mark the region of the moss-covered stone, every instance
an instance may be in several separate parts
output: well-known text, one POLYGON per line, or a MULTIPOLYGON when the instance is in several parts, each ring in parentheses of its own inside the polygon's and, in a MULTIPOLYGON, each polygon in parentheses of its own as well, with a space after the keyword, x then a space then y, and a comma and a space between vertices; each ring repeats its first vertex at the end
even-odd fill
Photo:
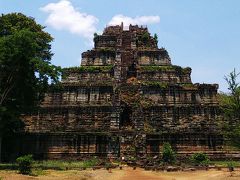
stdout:
POLYGON ((82 72, 90 72, 88 73, 95 72, 109 72, 113 70, 113 65, 109 65, 107 66, 87 66, 73 67, 65 68, 64 67, 63 72, 77 72, 75 73, 82 72))
POLYGON ((142 66, 141 65, 140 70, 145 71, 151 71, 149 72, 156 71, 177 71, 179 73, 185 74, 191 72, 191 68, 190 67, 182 68, 181 66, 171 65, 156 66, 155 64, 155 66, 149 65, 145 65, 147 66, 142 66))
POLYGON ((145 81, 141 83, 143 84, 141 85, 148 86, 157 87, 163 89, 169 88, 168 87, 169 84, 165 82, 151 81, 145 81))

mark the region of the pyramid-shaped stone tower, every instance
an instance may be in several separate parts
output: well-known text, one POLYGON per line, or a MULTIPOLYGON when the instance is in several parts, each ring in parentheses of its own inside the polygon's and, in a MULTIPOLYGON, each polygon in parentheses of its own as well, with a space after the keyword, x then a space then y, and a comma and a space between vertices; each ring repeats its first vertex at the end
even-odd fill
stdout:
POLYGON ((218 86, 217 84, 193 84, 191 80, 191 67, 183 68, 179 66, 173 65, 167 51, 163 48, 158 48, 157 36, 151 36, 146 27, 132 26, 125 28, 121 26, 107 26, 101 35, 94 34, 94 48, 83 53, 80 67, 65 68, 62 79, 62 87, 47 94, 38 111, 24 116, 25 130, 20 136, 22 143, 19 152, 31 153, 40 158, 79 158, 89 156, 104 156, 125 157, 125 159, 138 158, 159 154, 163 142, 170 142, 179 155, 184 155, 203 150, 211 155, 220 151, 222 147, 222 138, 218 132, 216 122, 219 117, 219 106, 216 98, 218 86))

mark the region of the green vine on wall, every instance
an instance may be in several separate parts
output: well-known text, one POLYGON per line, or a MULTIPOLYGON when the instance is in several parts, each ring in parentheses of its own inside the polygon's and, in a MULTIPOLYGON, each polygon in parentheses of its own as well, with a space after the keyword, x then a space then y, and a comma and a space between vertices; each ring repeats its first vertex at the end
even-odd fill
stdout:
POLYGON ((150 72, 155 71, 171 71, 173 70, 179 72, 177 73, 185 74, 190 72, 191 70, 191 68, 189 67, 183 68, 180 66, 172 65, 168 66, 164 65, 166 66, 151 66, 147 65, 145 66, 140 66, 140 70, 145 71, 152 71, 150 72))
POLYGON ((156 87, 163 89, 164 89, 168 88, 169 84, 165 82, 151 81, 144 81, 143 80, 142 85, 156 87))
POLYGON ((109 72, 113 70, 113 65, 110 65, 106 66, 85 66, 73 67, 65 68, 64 67, 63 72, 90 72, 88 73, 95 72, 109 72))

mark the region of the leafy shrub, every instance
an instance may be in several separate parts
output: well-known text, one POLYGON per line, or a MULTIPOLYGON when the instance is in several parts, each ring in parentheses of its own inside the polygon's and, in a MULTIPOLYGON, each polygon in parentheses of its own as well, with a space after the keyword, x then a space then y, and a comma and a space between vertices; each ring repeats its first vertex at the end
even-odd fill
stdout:
POLYGON ((16 160, 16 161, 18 164, 18 168, 20 173, 23 174, 30 174, 31 172, 31 168, 33 163, 33 159, 32 155, 23 155, 25 156, 18 157, 16 160))
POLYGON ((210 161, 207 155, 203 153, 196 153, 192 155, 190 159, 195 165, 205 165, 209 164, 209 160, 210 161))
POLYGON ((84 161, 82 167, 88 168, 91 167, 95 166, 99 163, 99 159, 96 157, 94 157, 88 160, 84 161))
POLYGON ((174 163, 176 159, 175 153, 172 148, 170 144, 168 143, 164 143, 163 145, 163 149, 162 158, 163 162, 170 163, 174 163))
POLYGON ((230 171, 234 171, 234 169, 236 165, 237 164, 233 161, 229 161, 228 163, 227 161, 227 166, 229 170, 230 171))
POLYGON ((142 34, 140 38, 143 43, 147 43, 147 42, 150 38, 149 34, 146 32, 142 34))

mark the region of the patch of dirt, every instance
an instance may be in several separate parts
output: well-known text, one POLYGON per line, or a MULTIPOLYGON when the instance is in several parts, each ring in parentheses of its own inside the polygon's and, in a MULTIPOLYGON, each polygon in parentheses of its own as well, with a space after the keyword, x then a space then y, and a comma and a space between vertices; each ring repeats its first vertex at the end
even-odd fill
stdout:
POLYGON ((240 172, 237 172, 231 173, 227 171, 223 171, 211 170, 207 171, 201 170, 203 171, 185 172, 159 172, 161 173, 154 172, 155 175, 159 175, 160 176, 165 180, 239 180, 240 178, 240 172))
POLYGON ((240 180, 240 169, 235 169, 237 170, 231 173, 226 169, 221 171, 213 170, 206 171, 202 170, 187 172, 180 171, 176 172, 167 172, 159 171, 161 172, 150 171, 146 171, 142 169, 133 170, 128 168, 129 169, 125 169, 125 176, 124 176, 119 180, 135 180, 133 179, 142 180, 240 180))
POLYGON ((81 171, 76 170, 60 171, 50 170, 44 171, 44 175, 40 175, 35 177, 33 176, 22 175, 17 173, 17 171, 8 171, 4 170, 0 171, 0 180, 35 180, 37 179, 42 180, 69 180, 67 179, 76 180, 240 180, 240 169, 236 169, 232 174, 225 169, 220 171, 214 170, 205 171, 203 170, 199 171, 185 172, 180 171, 178 172, 166 172, 146 171, 137 167, 136 171, 129 167, 123 167, 123 170, 113 169, 111 173, 104 169, 94 170, 87 170, 81 171))
POLYGON ((0 172, 0 180, 30 180, 35 179, 34 177, 30 176, 18 174, 16 171, 12 171, 2 170, 0 172))
POLYGON ((119 177, 123 176, 123 171, 117 170, 112 170, 112 173, 110 173, 106 170, 104 169, 101 169, 97 170, 86 170, 82 171, 74 170, 63 171, 49 170, 44 171, 44 175, 34 176, 22 175, 17 173, 17 171, 11 171, 1 170, 0 173, 0 180, 47 180, 94 180, 113 180, 111 179, 115 176, 119 177))
POLYGON ((126 168, 123 170, 121 170, 125 173, 123 177, 119 178, 119 180, 135 180, 133 179, 140 180, 165 180, 160 176, 156 174, 150 173, 142 169, 138 169, 134 170, 131 168, 126 168))

